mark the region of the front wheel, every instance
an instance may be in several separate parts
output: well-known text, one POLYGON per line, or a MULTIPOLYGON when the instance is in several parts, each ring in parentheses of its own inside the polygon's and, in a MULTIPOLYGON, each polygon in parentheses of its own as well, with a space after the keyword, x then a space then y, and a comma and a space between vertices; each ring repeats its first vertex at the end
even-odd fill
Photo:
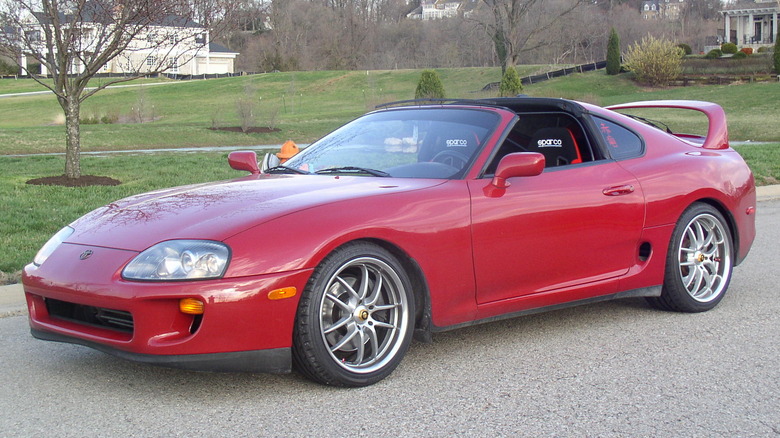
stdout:
POLYGON ((364 242, 356 242, 341 247, 328 256, 314 271, 301 297, 294 331, 293 356, 297 368, 306 376, 321 383, 339 386, 366 386, 377 382, 388 376, 399 364, 410 343, 413 330, 414 301, 410 282, 403 268, 394 256, 379 246, 364 242))
POLYGON ((729 228, 722 214, 708 204, 698 203, 689 207, 680 218, 673 232, 667 256, 664 282, 661 297, 649 299, 651 303, 662 309, 689 312, 701 312, 714 308, 724 296, 729 284, 733 267, 732 240, 729 228))

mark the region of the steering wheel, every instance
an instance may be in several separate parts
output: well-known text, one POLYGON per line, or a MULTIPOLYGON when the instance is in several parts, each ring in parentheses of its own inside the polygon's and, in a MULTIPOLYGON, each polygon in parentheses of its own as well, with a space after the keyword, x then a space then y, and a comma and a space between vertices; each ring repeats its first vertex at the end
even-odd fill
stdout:
POLYGON ((431 161, 440 163, 448 165, 456 169, 461 169, 467 165, 469 161, 469 157, 465 154, 461 152, 453 150, 444 150, 434 155, 431 161))

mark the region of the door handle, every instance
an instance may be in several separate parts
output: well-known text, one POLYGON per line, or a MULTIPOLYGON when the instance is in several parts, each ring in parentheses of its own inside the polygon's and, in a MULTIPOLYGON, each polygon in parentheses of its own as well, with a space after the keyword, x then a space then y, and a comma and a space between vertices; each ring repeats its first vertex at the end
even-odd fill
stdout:
POLYGON ((601 192, 607 196, 617 196, 626 195, 634 192, 634 185, 622 185, 606 188, 601 192))

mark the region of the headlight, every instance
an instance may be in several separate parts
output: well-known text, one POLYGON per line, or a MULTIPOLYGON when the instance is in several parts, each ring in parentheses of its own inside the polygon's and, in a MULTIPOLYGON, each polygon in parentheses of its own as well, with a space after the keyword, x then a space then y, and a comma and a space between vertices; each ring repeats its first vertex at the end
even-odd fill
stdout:
POLYGON ((159 243, 147 249, 134 258, 124 269, 122 273, 123 278, 131 280, 179 280, 220 278, 224 273, 230 257, 230 251, 227 246, 219 242, 194 240, 173 240, 159 243))
POLYGON ((38 266, 42 265, 61 243, 65 240, 74 232, 73 228, 66 226, 59 231, 46 242, 43 247, 39 250, 34 259, 33 263, 38 266))

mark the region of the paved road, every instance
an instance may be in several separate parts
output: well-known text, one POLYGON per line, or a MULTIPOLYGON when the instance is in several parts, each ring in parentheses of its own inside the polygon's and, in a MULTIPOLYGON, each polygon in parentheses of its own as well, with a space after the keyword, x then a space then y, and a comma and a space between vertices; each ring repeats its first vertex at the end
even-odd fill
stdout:
POLYGON ((434 344, 416 344, 392 377, 369 388, 345 390, 321 387, 293 374, 287 376, 197 373, 151 367, 126 362, 86 348, 33 340, 28 334, 25 316, 0 318, 0 436, 373 436, 584 436, 763 437, 780 436, 780 302, 776 288, 780 280, 777 243, 780 239, 780 200, 759 203, 759 238, 747 261, 736 269, 729 293, 715 311, 691 315, 652 310, 639 299, 593 305, 478 326, 434 336, 434 344))

